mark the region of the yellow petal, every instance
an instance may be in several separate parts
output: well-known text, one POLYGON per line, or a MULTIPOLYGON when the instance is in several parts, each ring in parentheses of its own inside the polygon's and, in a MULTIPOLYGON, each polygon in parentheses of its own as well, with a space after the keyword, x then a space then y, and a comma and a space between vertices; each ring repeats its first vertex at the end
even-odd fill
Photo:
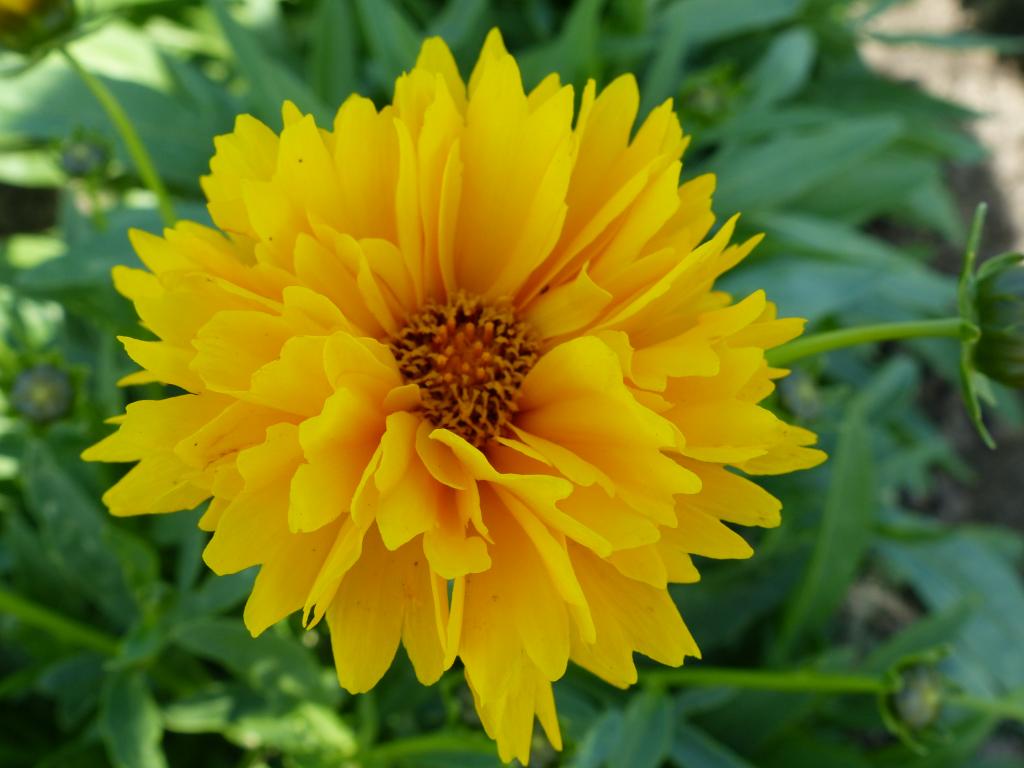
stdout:
POLYGON ((196 473, 172 453, 166 451, 148 455, 144 458, 103 495, 103 501, 114 516, 124 516, 171 512, 192 509, 209 497, 208 489, 196 485, 196 473))

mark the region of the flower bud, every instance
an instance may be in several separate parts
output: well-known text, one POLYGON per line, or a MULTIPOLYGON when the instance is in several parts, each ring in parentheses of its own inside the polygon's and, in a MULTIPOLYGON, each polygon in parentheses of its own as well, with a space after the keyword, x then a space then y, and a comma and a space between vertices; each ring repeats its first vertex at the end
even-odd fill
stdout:
POLYGON ((910 667, 902 672, 902 686, 893 696, 892 707, 894 713, 911 732, 921 731, 934 724, 942 709, 944 686, 943 678, 933 666, 922 665, 910 667))
POLYGON ((67 140, 61 147, 60 164, 65 173, 71 178, 86 178, 102 176, 110 161, 111 153, 109 148, 102 139, 78 136, 67 140))
POLYGON ((69 414, 73 406, 74 390, 69 375, 64 371, 50 364, 38 364, 22 371, 15 378, 11 392, 11 404, 15 411, 28 421, 38 425, 46 425, 69 414))
POLYGON ((976 291, 976 300, 978 323, 981 334, 974 349, 974 362, 977 369, 989 377, 1006 385, 1020 389, 1024 388, 1024 257, 1004 259, 987 271, 984 265, 979 273, 976 291))
POLYGON ((58 37, 72 28, 75 20, 75 8, 73 0, 0 0, 0 47, 7 48, 22 53, 30 53, 37 47, 58 37))

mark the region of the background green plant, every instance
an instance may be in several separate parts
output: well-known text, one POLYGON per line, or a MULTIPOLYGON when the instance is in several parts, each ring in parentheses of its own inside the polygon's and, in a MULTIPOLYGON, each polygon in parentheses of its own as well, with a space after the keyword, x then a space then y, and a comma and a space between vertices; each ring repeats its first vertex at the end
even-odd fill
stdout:
MULTIPOLYGON (((124 234, 129 225, 158 231, 161 217, 105 114, 64 58, 52 53, 32 62, 0 56, 0 180, 28 187, 60 187, 57 221, 50 230, 0 240, 0 381, 6 394, 20 370, 45 361, 66 372, 79 390, 67 416, 47 426, 33 425, 0 402, 0 764, 15 766, 496 766, 457 669, 427 690, 401 658, 372 694, 352 698, 337 688, 324 637, 287 621, 253 641, 238 616, 253 574, 215 578, 202 566, 198 513, 118 521, 107 516, 98 499, 120 469, 81 464, 77 453, 107 430, 102 421, 155 388, 114 386, 132 368, 113 336, 137 328, 131 309, 110 287, 111 266, 137 263, 124 234)), ((499 25, 530 83, 553 69, 575 84, 636 72, 646 109, 672 96, 693 139, 683 174, 718 173, 717 212, 743 211, 742 228, 769 237, 725 285, 738 294, 764 287, 786 314, 807 317, 814 329, 943 317, 955 312, 955 279, 928 266, 936 247, 963 244, 965 227, 942 174, 946 165, 977 163, 983 152, 960 128, 968 112, 868 71, 856 52, 865 19, 886 5, 828 0, 447 0, 222 1, 98 0, 86 4, 73 53, 124 105, 184 218, 208 220, 197 189, 216 135, 230 130, 234 114, 249 110, 276 127, 285 97, 326 121, 349 91, 387 100, 394 77, 412 64, 423 35, 442 34, 467 72, 488 28, 499 25), (914 234, 901 248, 877 235, 895 227, 914 234)), ((1021 532, 979 523, 949 524, 917 506, 941 472, 967 482, 971 473, 918 393, 955 388, 959 349, 949 340, 918 340, 883 349, 862 346, 803 363, 782 388, 775 406, 819 432, 833 459, 824 467, 768 483, 785 502, 785 526, 758 534, 756 557, 741 563, 703 563, 704 580, 675 592, 706 659, 675 673, 644 665, 640 685, 622 693, 575 669, 555 689, 568 748, 559 757, 538 740, 534 763, 575 768, 800 768, 881 766, 1007 768, 1021 759, 978 755, 997 727, 1024 718, 1024 591, 1019 574, 1024 548, 1021 532), (864 610, 864 593, 904 607, 883 623, 864 610), (913 708, 936 690, 946 703, 934 723, 913 708), (941 682, 907 672, 936 665, 941 682)), ((997 390, 1007 424, 1021 425, 1018 401, 997 390)))

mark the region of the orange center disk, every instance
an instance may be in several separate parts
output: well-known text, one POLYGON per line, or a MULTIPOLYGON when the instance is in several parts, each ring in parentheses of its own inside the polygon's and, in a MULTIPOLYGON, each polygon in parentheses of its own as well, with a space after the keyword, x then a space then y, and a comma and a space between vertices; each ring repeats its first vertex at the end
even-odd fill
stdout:
POLYGON ((409 319, 406 325, 389 343, 405 381, 419 385, 422 411, 433 425, 452 430, 480 449, 495 437, 509 433, 508 426, 517 408, 516 402, 523 379, 538 359, 539 346, 525 323, 518 321, 509 306, 485 304, 478 298, 460 292, 443 304, 431 302, 409 319))

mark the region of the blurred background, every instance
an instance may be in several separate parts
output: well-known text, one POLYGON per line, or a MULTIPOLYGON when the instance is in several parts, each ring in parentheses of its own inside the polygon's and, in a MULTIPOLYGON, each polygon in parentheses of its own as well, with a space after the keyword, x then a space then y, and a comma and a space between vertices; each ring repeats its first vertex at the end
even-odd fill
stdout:
MULTIPOLYGON (((98 500, 123 467, 84 465, 77 456, 131 400, 160 396, 160 388, 115 386, 133 368, 114 336, 138 331, 133 311, 110 285, 111 266, 137 263, 125 235, 128 226, 160 231, 159 210, 103 109, 61 52, 63 46, 123 104, 183 217, 208 222, 198 186, 218 134, 229 131, 236 113, 251 112, 278 129, 281 101, 290 98, 324 124, 351 91, 387 102, 395 76, 412 65, 423 36, 442 34, 467 74, 488 28, 500 26, 530 85, 552 70, 577 85, 634 71, 641 85, 642 111, 673 97, 691 142, 683 178, 715 171, 719 220, 741 210, 744 233, 766 232, 766 241, 722 286, 739 295, 764 287, 784 315, 806 316, 812 329, 950 316, 971 214, 981 200, 990 204, 981 257, 1024 248, 1024 0, 255 0, 4 0, 0 2, 0 294, 0 766, 248 766, 499 766, 457 668, 431 688, 420 688, 402 657, 373 693, 353 698, 337 688, 325 635, 287 621, 253 641, 239 619, 253 573, 214 579, 201 563, 200 512, 149 519, 111 519, 98 500)), ((640 684, 622 693, 575 669, 555 687, 567 749, 558 755, 537 735, 532 765, 628 768, 1007 768, 1024 766, 1024 508, 1024 408, 1018 395, 993 384, 988 422, 1000 448, 992 452, 977 436, 959 398, 957 345, 947 339, 852 348, 798 364, 776 394, 774 408, 819 433, 832 458, 824 467, 767 483, 785 503, 782 528, 743 532, 758 548, 749 562, 702 563, 703 581, 673 592, 710 666, 902 679, 899 696, 666 684, 643 665, 640 684)))

